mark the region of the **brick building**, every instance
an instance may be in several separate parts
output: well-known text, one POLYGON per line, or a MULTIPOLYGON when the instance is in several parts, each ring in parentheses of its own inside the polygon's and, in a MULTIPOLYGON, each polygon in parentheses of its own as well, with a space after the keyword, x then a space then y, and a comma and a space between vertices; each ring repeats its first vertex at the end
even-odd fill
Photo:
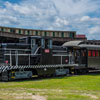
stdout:
MULTIPOLYGON (((9 42, 7 41, 12 42, 16 42, 18 38, 25 36, 39 36, 52 37, 54 45, 55 44, 59 44, 59 45, 67 41, 79 39, 79 38, 76 37, 76 32, 74 31, 62 31, 48 30, 40 30, 28 29, 18 28, 8 27, 4 27, 0 26, 0 42, 9 42)), ((85 37, 84 39, 86 39, 85 37)))

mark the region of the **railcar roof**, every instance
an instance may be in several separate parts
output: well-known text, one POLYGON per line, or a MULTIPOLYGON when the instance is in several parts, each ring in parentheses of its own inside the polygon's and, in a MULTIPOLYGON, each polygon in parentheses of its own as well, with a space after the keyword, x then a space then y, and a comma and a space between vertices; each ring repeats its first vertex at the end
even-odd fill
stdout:
POLYGON ((80 46, 78 45, 84 41, 68 41, 70 42, 66 42, 62 45, 65 47, 75 47, 80 46))
POLYGON ((82 48, 93 49, 91 48, 100 49, 100 45, 96 45, 90 44, 92 45, 88 44, 80 44, 79 47, 82 48))
POLYGON ((88 44, 87 44, 83 41, 70 41, 63 44, 64 47, 74 47, 85 48, 90 49, 95 48, 96 49, 100 49, 100 45, 88 44))

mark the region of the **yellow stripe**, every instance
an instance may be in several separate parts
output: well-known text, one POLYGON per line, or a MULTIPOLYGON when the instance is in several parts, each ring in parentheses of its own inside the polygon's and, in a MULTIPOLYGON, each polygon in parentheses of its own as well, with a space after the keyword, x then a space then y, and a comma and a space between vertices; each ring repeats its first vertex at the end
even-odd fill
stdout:
POLYGON ((13 71, 10 73, 15 73, 15 71, 13 71))
POLYGON ((14 79, 15 77, 14 76, 10 77, 14 79))

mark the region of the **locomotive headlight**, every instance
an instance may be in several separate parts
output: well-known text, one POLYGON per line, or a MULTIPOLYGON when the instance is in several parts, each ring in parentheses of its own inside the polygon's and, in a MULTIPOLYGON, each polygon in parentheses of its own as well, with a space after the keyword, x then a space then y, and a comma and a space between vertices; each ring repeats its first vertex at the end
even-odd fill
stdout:
POLYGON ((51 51, 49 49, 45 49, 45 53, 49 53, 51 51))
POLYGON ((65 62, 68 63, 68 59, 66 59, 65 62))
POLYGON ((47 68, 44 68, 44 71, 47 71, 47 68))
POLYGON ((8 60, 6 60, 5 63, 8 64, 8 60))

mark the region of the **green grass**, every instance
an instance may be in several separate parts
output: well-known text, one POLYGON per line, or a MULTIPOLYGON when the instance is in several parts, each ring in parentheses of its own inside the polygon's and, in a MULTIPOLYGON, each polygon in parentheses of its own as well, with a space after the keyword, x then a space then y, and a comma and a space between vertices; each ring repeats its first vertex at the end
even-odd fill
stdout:
POLYGON ((100 75, 81 75, 79 76, 62 77, 58 78, 45 79, 39 80, 32 80, 13 82, 0 82, 0 100, 36 100, 32 97, 37 96, 41 96, 45 98, 47 100, 100 100, 100 75))

